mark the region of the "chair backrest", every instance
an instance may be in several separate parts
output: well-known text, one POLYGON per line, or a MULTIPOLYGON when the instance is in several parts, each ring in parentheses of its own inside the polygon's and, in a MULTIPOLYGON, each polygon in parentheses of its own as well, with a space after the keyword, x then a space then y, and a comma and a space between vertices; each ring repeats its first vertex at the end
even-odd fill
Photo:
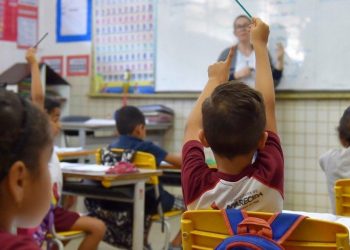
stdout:
MULTIPOLYGON (((145 152, 137 151, 135 155, 132 163, 137 167, 143 169, 157 169, 156 160, 154 156, 154 155, 145 152)), ((152 176, 148 182, 147 183, 155 185, 159 185, 159 181, 158 176, 152 176)), ((96 153, 96 164, 101 164, 102 155, 101 154, 101 150, 97 150, 96 153)), ((113 148, 112 147, 111 151, 117 153, 122 153, 125 149, 113 148)))
POLYGON ((350 216, 350 179, 341 179, 336 181, 334 188, 335 197, 335 201, 336 215, 349 216, 350 216))
MULTIPOLYGON (((305 218, 283 244, 286 250, 327 250, 336 249, 349 250, 349 234, 347 228, 343 225, 331 222, 305 218)), ((197 249, 207 250, 215 248, 224 239, 230 236, 223 216, 221 210, 194 210, 192 211, 186 211, 182 216, 181 222, 182 236, 184 250, 197 249)), ((253 212, 248 212, 248 215, 267 220, 273 215, 269 213, 253 212)))

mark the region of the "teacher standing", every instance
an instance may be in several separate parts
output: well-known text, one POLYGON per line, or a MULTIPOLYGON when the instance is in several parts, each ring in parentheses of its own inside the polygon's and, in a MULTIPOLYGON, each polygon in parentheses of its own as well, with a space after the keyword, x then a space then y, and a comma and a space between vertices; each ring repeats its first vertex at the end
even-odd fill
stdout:
MULTIPOLYGON (((240 15, 234 20, 233 27, 233 32, 234 36, 238 39, 238 44, 233 46, 235 52, 233 58, 230 70, 230 80, 240 80, 248 85, 252 87, 255 86, 255 56, 254 49, 250 42, 250 27, 251 21, 248 17, 244 15, 240 15)), ((284 54, 284 50, 281 44, 277 44, 276 62, 274 66, 271 62, 272 71, 275 87, 278 85, 282 76, 284 63, 283 64, 284 54)), ((230 48, 226 48, 220 55, 218 61, 224 61, 228 55, 230 48)))

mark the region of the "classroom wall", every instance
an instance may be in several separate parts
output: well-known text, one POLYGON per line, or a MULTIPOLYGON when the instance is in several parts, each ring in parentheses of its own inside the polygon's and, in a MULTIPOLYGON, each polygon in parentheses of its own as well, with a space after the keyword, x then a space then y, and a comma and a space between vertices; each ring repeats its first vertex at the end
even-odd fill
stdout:
MULTIPOLYGON (((38 51, 38 56, 44 56, 57 55, 61 56, 81 54, 91 54, 91 42, 67 43, 56 43, 56 1, 39 0, 39 26, 38 39, 47 32, 49 32, 48 36, 40 45, 38 51)), ((20 62, 25 62, 25 49, 18 49, 16 42, 8 42, 0 41, 0 50, 1 54, 0 61, 0 72, 2 72, 11 66, 15 63, 20 62)))
POLYGON ((18 62, 25 62, 25 50, 23 50, 17 49, 17 44, 13 42, 8 42, 0 41, 0 74, 15 63, 18 62))
MULTIPOLYGON (((321 154, 330 148, 339 146, 337 139, 336 131, 337 123, 344 110, 350 103, 349 101, 339 100, 325 100, 321 101, 307 100, 277 100, 277 115, 279 132, 281 137, 285 159, 285 209, 324 212, 330 212, 330 203, 328 197, 325 177, 318 164, 318 159, 321 154)), ((75 78, 73 82, 73 88, 71 94, 71 103, 70 110, 73 115, 89 115, 102 118, 110 118, 116 108, 121 107, 121 99, 117 98, 99 99, 88 98, 86 94, 90 90, 85 86, 84 79, 75 78)), ((185 122, 193 105, 195 100, 181 99, 174 100, 168 99, 130 99, 127 104, 134 105, 161 103, 174 109, 176 117, 174 127, 166 133, 165 147, 169 151, 180 152, 185 122)))

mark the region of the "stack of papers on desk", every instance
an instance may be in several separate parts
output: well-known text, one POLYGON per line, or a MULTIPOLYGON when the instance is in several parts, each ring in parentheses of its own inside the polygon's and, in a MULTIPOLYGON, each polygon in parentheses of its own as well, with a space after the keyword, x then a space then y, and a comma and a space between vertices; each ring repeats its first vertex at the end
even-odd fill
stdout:
POLYGON ((92 164, 88 164, 70 163, 63 162, 61 163, 60 164, 62 170, 63 170, 75 172, 88 172, 105 173, 110 167, 108 166, 92 164))
POLYGON ((324 220, 341 224, 348 228, 348 229, 350 233, 350 218, 348 217, 339 216, 329 213, 318 213, 299 211, 283 210, 284 213, 288 213, 297 214, 303 215, 308 217, 314 219, 324 220))
POLYGON ((115 121, 112 119, 90 119, 87 121, 83 123, 86 125, 103 126, 115 126, 115 121))
POLYGON ((54 149, 55 153, 65 153, 78 152, 83 150, 83 148, 81 147, 60 147, 54 146, 54 149))

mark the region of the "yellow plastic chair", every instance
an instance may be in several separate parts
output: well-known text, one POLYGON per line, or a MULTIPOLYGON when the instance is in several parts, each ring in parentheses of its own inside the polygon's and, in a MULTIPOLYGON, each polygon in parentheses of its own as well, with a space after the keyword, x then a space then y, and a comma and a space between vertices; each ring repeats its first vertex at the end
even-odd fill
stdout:
MULTIPOLYGON (((158 210, 158 214, 153 215, 151 219, 153 222, 162 224, 162 230, 164 224, 164 232, 165 236, 164 243, 164 249, 168 249, 170 240, 170 226, 169 219, 180 215, 184 212, 180 210, 174 210, 166 212, 163 212, 160 202, 157 209, 158 210)), ((157 169, 155 157, 151 154, 145 152, 137 151, 135 155, 133 160, 133 164, 137 167, 141 169, 157 169)), ((160 197, 159 186, 159 180, 158 176, 152 176, 147 183, 153 185, 154 185, 155 195, 157 199, 160 197)), ((97 150, 96 155, 96 164, 101 164, 101 150, 97 150)), ((121 153, 125 150, 123 149, 112 148, 111 151, 117 153, 121 153)))
MULTIPOLYGON (((293 232, 283 244, 286 250, 349 250, 349 234, 347 228, 341 224, 325 221, 307 218, 300 223, 300 224, 293 232)), ((221 211, 219 210, 196 210, 192 211, 187 211, 183 213, 181 222, 183 249, 186 250, 209 250, 213 249, 225 239, 230 236, 221 211)), ((251 216, 267 220, 273 215, 269 213, 253 212, 248 212, 248 215, 251 216)))
POLYGON ((85 235, 86 234, 82 231, 75 231, 57 232, 55 231, 54 227, 49 231, 51 231, 50 233, 46 235, 47 239, 53 243, 53 244, 57 245, 58 249, 59 250, 64 250, 64 246, 63 242, 69 241, 74 239, 78 239, 84 237, 85 235))
POLYGON ((341 179, 336 181, 334 189, 335 195, 335 201, 336 215, 345 216, 350 216, 350 179, 341 179))

